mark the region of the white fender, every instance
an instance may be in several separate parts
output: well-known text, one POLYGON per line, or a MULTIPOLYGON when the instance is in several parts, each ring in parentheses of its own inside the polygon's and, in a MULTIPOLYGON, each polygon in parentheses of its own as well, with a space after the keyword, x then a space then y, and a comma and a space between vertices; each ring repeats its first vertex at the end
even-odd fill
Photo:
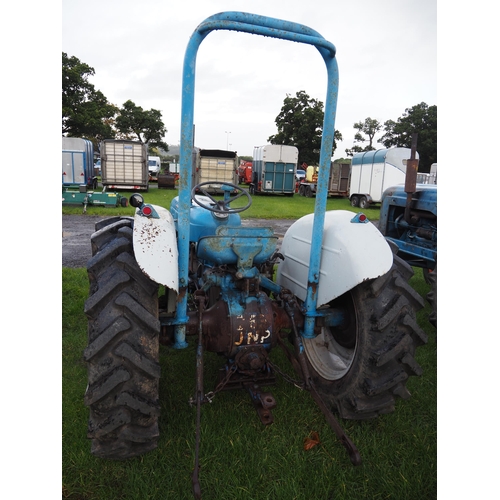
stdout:
MULTIPOLYGON (((385 238, 371 222, 365 223, 351 222, 356 214, 349 211, 326 211, 321 255, 317 307, 327 304, 363 281, 381 276, 389 271, 393 262, 393 254, 385 238)), ((302 301, 306 299, 310 253, 314 215, 309 214, 296 221, 285 234, 280 251, 284 257, 284 261, 280 261, 277 272, 277 283, 290 291, 302 301)))
POLYGON ((134 220, 133 239, 134 252, 138 264, 142 271, 154 281, 178 292, 178 252, 175 225, 171 213, 165 208, 155 205, 151 205, 159 216, 159 218, 147 217, 140 214, 140 210, 136 209, 134 220))

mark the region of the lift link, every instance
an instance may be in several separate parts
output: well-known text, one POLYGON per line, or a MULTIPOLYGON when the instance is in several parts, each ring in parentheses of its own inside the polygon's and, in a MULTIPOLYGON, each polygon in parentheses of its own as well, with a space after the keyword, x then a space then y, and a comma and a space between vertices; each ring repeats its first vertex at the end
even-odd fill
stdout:
POLYGON ((198 304, 199 319, 198 330, 198 342, 196 358, 196 391, 195 395, 196 409, 196 425, 195 448, 195 462, 192 477, 193 492, 194 496, 197 500, 201 500, 201 489, 199 481, 199 452, 200 444, 201 422, 201 405, 205 399, 203 391, 203 355, 202 318, 206 297, 204 293, 200 291, 196 291, 194 295, 194 299, 198 304))
MULTIPOLYGON (((361 465, 361 457, 357 448, 347 435, 340 425, 331 411, 325 403, 316 389, 312 378, 309 373, 304 350, 294 319, 294 310, 290 303, 291 301, 289 296, 285 296, 285 308, 291 320, 292 325, 296 358, 299 360, 291 363, 299 375, 301 375, 304 381, 304 385, 305 389, 309 390, 313 398, 321 410, 339 440, 346 449, 352 464, 357 465, 361 465)), ((286 349, 281 343, 280 345, 286 349)))

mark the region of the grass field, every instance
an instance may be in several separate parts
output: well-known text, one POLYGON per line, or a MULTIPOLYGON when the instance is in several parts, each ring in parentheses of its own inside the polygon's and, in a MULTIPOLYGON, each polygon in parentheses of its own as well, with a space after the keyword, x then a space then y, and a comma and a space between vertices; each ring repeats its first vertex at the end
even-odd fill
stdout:
MULTIPOLYGON (((315 198, 308 198, 295 194, 292 198, 281 195, 253 195, 251 208, 240 214, 242 218, 289 219, 297 219, 304 215, 314 212, 315 198)), ((178 189, 158 189, 156 185, 152 183, 148 192, 142 192, 145 202, 158 205, 169 209, 171 201, 178 194, 178 189)), ((372 220, 377 220, 379 216, 379 207, 370 208, 362 210, 358 208, 351 207, 348 198, 336 198, 330 197, 327 201, 327 210, 345 209, 356 213, 362 211, 372 220)), ((90 215, 133 215, 136 210, 132 207, 108 207, 88 206, 86 213, 90 215)), ((69 205, 62 208, 62 214, 82 214, 82 206, 76 205, 69 205)), ((122 191, 121 195, 129 198, 132 192, 122 191)), ((242 184, 243 189, 249 187, 242 184)))
MULTIPOLYGON (((417 350, 417 360, 423 368, 423 376, 410 378, 407 386, 412 394, 411 400, 398 402, 395 412, 367 422, 341 421, 342 425, 360 451, 363 464, 355 468, 309 394, 278 378, 277 384, 269 388, 277 401, 274 424, 266 427, 261 424, 246 392, 224 392, 217 394, 213 403, 202 407, 201 469, 200 479, 204 500, 258 500, 279 499, 285 500, 370 499, 419 500, 437 498, 437 410, 436 406, 437 390, 436 330, 428 323, 429 305, 418 313, 418 321, 429 337, 428 343, 417 350), (302 443, 314 431, 318 432, 321 443, 307 452, 302 443)), ((62 268, 62 400, 63 418, 62 459, 62 498, 78 500, 192 499, 191 476, 194 460, 195 409, 189 406, 188 400, 195 392, 195 346, 192 338, 187 349, 179 351, 161 347, 162 375, 160 385, 161 410, 159 447, 146 455, 121 462, 98 459, 90 454, 90 443, 86 437, 88 411, 83 402, 87 379, 82 353, 86 345, 86 319, 82 309, 89 290, 86 270, 62 268)), ((205 363, 205 384, 207 391, 214 388, 216 374, 223 360, 207 352, 205 363)), ((430 289, 417 268, 411 284, 423 297, 430 289)), ((271 359, 284 371, 293 376, 293 372, 279 349, 271 351, 271 359)), ((294 196, 297 213, 306 209, 313 200, 294 196)), ((256 197, 254 205, 260 202, 265 197, 256 197)), ((173 192, 160 192, 165 198, 173 192)))

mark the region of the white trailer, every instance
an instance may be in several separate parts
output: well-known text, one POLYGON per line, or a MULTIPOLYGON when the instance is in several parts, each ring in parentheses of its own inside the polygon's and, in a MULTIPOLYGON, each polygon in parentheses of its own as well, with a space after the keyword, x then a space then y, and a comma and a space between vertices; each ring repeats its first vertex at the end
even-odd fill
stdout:
MULTIPOLYGON (((388 187, 399 184, 403 184, 405 181, 407 160, 411 158, 411 148, 399 148, 384 149, 369 151, 355 154, 352 158, 349 191, 349 197, 351 205, 355 207, 366 208, 371 204, 381 202, 383 193, 388 187)), ((418 159, 418 152, 415 157, 418 159)))

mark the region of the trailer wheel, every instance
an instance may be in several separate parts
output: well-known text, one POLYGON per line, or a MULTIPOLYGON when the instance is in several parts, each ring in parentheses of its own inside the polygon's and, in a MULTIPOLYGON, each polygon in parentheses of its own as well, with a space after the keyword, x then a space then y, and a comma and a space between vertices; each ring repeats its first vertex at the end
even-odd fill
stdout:
POLYGON ((369 203, 366 197, 367 196, 361 196, 359 199, 359 207, 363 209, 365 209, 369 207, 369 203))
POLYGON ((299 186, 299 190, 298 192, 300 196, 304 196, 305 195, 304 190, 304 185, 300 184, 299 186))
POLYGON ((309 198, 312 198, 313 196, 312 190, 310 186, 306 186, 305 189, 305 196, 309 198))
POLYGON ((108 221, 97 223, 96 230, 91 239, 93 256, 87 264, 90 287, 89 296, 85 304, 85 312, 88 318, 88 345, 84 352, 88 373, 88 384, 84 400, 90 411, 87 436, 92 440, 91 451, 95 456, 111 459, 124 459, 145 453, 155 448, 159 437, 158 423, 159 411, 159 378, 160 374, 159 353, 158 285, 142 273, 135 260, 132 243, 133 218, 127 217, 115 217, 108 221))
POLYGON ((354 195, 350 197, 350 203, 352 207, 358 207, 359 203, 359 199, 358 196, 354 195))
POLYGON ((341 307, 349 321, 342 330, 323 326, 319 335, 313 339, 302 339, 311 375, 320 394, 342 418, 362 420, 393 412, 397 396, 406 399, 411 395, 404 385, 411 375, 420 375, 422 371, 414 357, 416 347, 427 342, 426 336, 416 323, 415 314, 423 305, 423 300, 407 282, 413 274, 412 268, 395 255, 392 270, 377 279, 364 282, 331 303, 331 307, 341 307))

